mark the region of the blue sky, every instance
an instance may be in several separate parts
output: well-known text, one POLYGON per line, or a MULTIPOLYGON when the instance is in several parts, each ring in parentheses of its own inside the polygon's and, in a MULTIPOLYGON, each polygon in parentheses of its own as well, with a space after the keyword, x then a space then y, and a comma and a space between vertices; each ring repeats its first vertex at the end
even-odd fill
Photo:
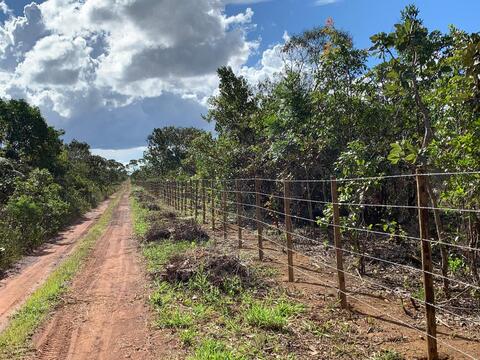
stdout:
POLYGON ((399 19, 401 10, 409 3, 417 5, 428 28, 446 31, 451 23, 468 32, 479 32, 480 0, 451 1, 441 0, 406 1, 400 0, 207 0, 180 1, 176 0, 133 0, 127 4, 110 0, 49 0, 33 2, 29 0, 0 0, 0 9, 9 7, 5 14, 0 11, 0 20, 3 25, 0 34, 0 97, 22 97, 40 108, 49 123, 66 131, 65 140, 77 139, 90 143, 96 152, 123 161, 141 156, 147 135, 156 127, 170 125, 199 127, 209 130, 213 127, 200 118, 207 111, 206 100, 216 89, 215 68, 228 64, 252 81, 271 74, 279 63, 268 49, 283 43, 283 33, 296 34, 313 27, 323 25, 328 17, 332 17, 337 27, 350 33, 358 47, 369 48, 371 35, 383 31, 388 32, 399 19))
MULTIPOLYGON (((242 5, 229 5, 226 12, 232 14, 239 11, 243 11, 245 7, 251 7, 254 11, 252 22, 258 25, 249 35, 253 38, 262 38, 260 52, 280 41, 285 30, 292 34, 296 34, 315 26, 323 25, 328 17, 333 17, 336 27, 349 32, 353 36, 356 46, 366 48, 370 46, 370 36, 381 31, 387 32, 392 30, 394 25, 399 19, 401 10, 410 3, 418 6, 425 24, 432 29, 438 29, 446 32, 451 23, 468 32, 480 32, 480 0, 431 0, 415 1, 393 0, 342 0, 320 6, 315 6, 312 0, 276 0, 254 4, 242 5)), ((248 63, 254 64, 258 57, 252 57, 248 63)))

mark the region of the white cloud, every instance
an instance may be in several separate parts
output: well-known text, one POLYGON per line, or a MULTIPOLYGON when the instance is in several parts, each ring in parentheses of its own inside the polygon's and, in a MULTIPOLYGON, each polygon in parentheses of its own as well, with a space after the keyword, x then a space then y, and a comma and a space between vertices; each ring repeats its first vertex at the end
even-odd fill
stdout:
POLYGON ((143 157, 143 152, 147 149, 144 145, 140 147, 138 147, 123 149, 91 149, 91 151, 94 155, 98 155, 103 157, 107 159, 113 159, 125 165, 129 163, 130 160, 135 159, 139 159, 143 157))
POLYGON ((251 67, 245 66, 241 68, 240 73, 242 75, 252 84, 256 84, 269 78, 272 78, 276 74, 282 71, 284 67, 284 61, 281 50, 282 50, 283 44, 278 44, 264 51, 260 60, 257 66, 251 67))
POLYGON ((316 0, 314 3, 315 6, 322 6, 331 4, 339 2, 341 0, 316 0))
POLYGON ((25 6, 23 16, 14 16, 4 1, 0 1, 0 10, 10 15, 0 27, 0 98, 23 98, 41 108, 51 124, 67 130, 66 139, 76 138, 91 142, 94 148, 132 148, 144 143, 146 136, 153 127, 178 124, 185 126, 212 127, 201 119, 201 114, 206 112, 206 101, 218 87, 216 68, 228 64, 252 81, 258 82, 282 69, 281 45, 274 46, 264 52, 257 66, 250 68, 244 65, 248 59, 258 48, 260 42, 247 39, 248 31, 256 25, 252 23, 254 13, 251 7, 230 16, 225 15, 225 6, 232 4, 253 4, 263 0, 47 0, 40 3, 33 2, 25 6))
POLYGON ((12 11, 5 2, 4 0, 0 1, 0 11, 4 13, 6 15, 11 15, 12 13, 12 11))
POLYGON ((51 106, 53 110, 66 117, 84 111, 78 106, 123 106, 139 99, 159 96, 165 92, 174 93, 182 97, 195 98, 200 102, 212 94, 217 85, 216 70, 219 66, 230 65, 238 69, 248 58, 257 43, 246 40, 246 32, 254 12, 249 8, 244 12, 228 17, 224 12, 225 5, 233 1, 211 0, 180 1, 174 0, 133 0, 127 1, 105 0, 48 0, 40 4, 33 2, 25 7, 24 16, 10 17, 0 29, 0 95, 5 97, 21 95, 40 106, 51 106), (92 99, 92 94, 97 101, 78 101, 79 96, 83 99, 92 99))

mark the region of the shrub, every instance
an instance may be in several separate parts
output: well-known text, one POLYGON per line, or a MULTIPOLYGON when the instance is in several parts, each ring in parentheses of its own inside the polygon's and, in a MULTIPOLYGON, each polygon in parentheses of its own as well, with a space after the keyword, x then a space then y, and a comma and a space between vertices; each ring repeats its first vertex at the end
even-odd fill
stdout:
POLYGON ((45 241, 46 237, 56 233, 65 222, 68 212, 69 206, 60 196, 61 189, 60 185, 56 184, 48 170, 42 169, 34 169, 26 180, 21 180, 17 181, 16 188, 13 194, 9 199, 5 208, 5 213, 9 224, 20 231, 25 247, 29 250, 45 241))

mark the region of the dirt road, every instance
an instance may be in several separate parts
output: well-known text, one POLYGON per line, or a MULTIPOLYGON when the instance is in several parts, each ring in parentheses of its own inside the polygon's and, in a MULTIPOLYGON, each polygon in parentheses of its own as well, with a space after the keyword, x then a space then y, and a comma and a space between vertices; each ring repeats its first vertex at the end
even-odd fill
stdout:
POLYGON ((98 207, 84 216, 80 222, 70 227, 51 242, 44 245, 32 255, 24 258, 18 263, 13 271, 5 278, 0 281, 0 332, 4 329, 8 322, 8 318, 12 314, 23 304, 27 297, 41 285, 56 266, 60 262, 72 252, 78 240, 82 238, 105 210, 109 204, 107 200, 98 207))
POLYGON ((35 352, 32 359, 96 359, 113 360, 129 358, 134 359, 166 359, 173 346, 166 343, 169 337, 154 331, 149 326, 151 319, 148 306, 145 300, 147 283, 139 255, 132 234, 132 223, 127 192, 122 198, 105 233, 98 241, 95 248, 81 273, 74 280, 65 303, 55 313, 50 320, 34 337, 35 352))

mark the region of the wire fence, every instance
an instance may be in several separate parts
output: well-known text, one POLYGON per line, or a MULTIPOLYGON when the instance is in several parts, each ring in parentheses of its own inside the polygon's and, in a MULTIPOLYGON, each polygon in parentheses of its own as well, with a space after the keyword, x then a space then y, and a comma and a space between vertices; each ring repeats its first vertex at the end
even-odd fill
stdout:
POLYGON ((471 353, 450 344, 438 337, 437 323, 446 324, 438 314, 448 315, 450 320, 480 327, 480 281, 476 275, 480 260, 480 234, 470 234, 471 240, 462 244, 458 236, 452 237, 449 231, 442 230, 442 221, 446 216, 452 223, 458 216, 473 218, 477 221, 480 210, 474 207, 439 206, 431 185, 438 178, 461 176, 480 182, 480 172, 417 173, 413 174, 335 179, 306 180, 253 178, 245 179, 200 179, 174 180, 154 179, 138 183, 166 204, 211 226, 212 230, 222 232, 224 240, 235 230, 239 250, 244 246, 246 234, 256 237, 255 248, 261 261, 265 256, 265 243, 273 244, 286 252, 285 263, 289 281, 294 281, 296 273, 316 278, 294 262, 300 258, 307 259, 312 265, 322 267, 336 274, 336 283, 332 284, 337 290, 341 308, 349 309, 352 299, 426 336, 428 359, 439 359, 437 342, 470 359, 480 359, 480 351, 471 353), (411 299, 425 314, 423 329, 399 319, 355 295, 355 289, 360 284, 411 299), (366 201, 362 198, 353 201, 344 195, 362 186, 356 184, 400 180, 409 184, 412 196, 407 204, 392 204, 366 201), (417 224, 407 231, 396 226, 393 232, 384 224, 368 224, 360 215, 369 209, 382 212, 391 210, 407 212, 417 224), (452 271, 452 254, 460 255, 469 260, 469 273, 452 271), (366 276, 366 266, 376 270, 377 276, 366 276), (320 186, 322 191, 314 191, 315 186, 320 186))

